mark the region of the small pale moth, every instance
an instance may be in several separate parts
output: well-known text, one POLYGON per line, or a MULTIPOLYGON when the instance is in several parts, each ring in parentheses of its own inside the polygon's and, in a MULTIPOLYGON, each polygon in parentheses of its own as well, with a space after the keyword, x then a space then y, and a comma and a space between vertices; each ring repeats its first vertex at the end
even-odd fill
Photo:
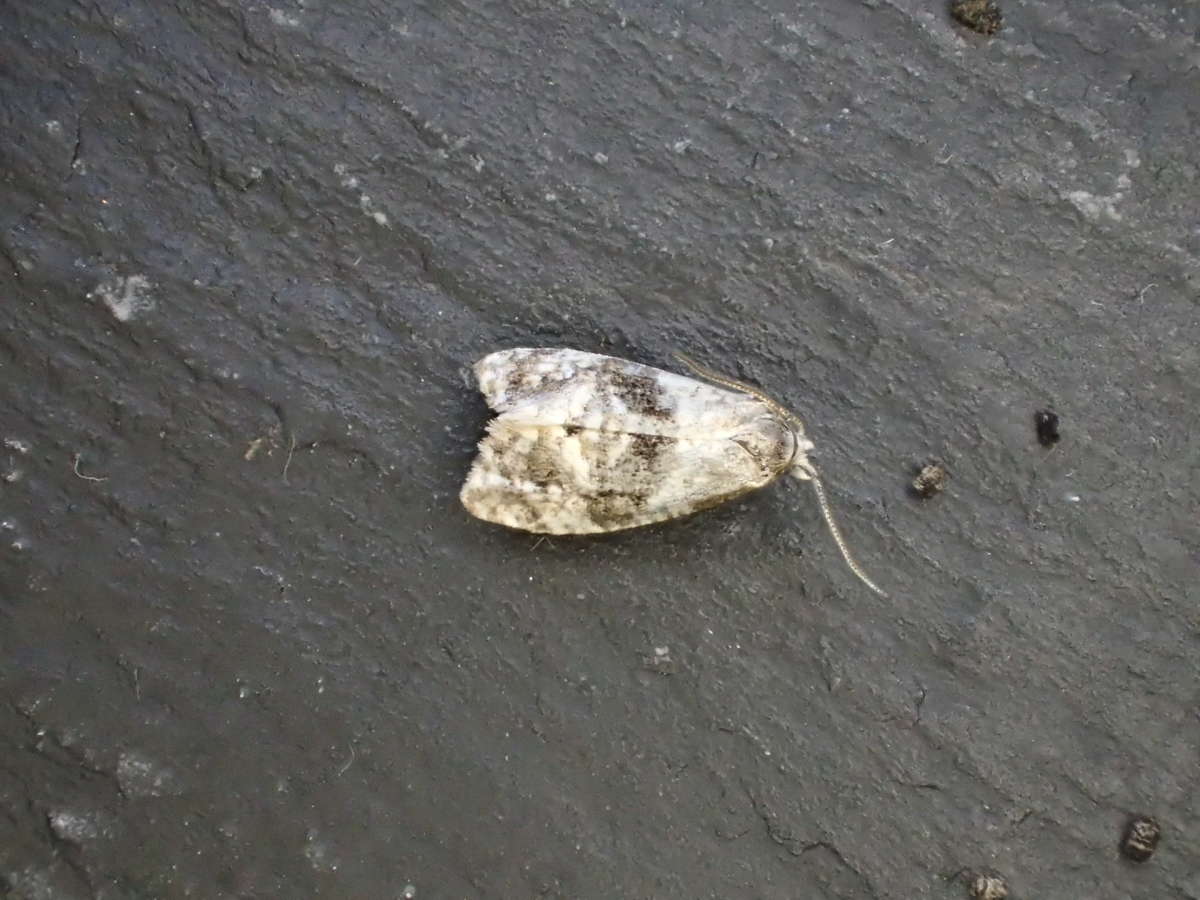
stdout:
POLYGON ((615 531, 672 519, 705 509, 772 482, 785 472, 812 484, 829 531, 851 570, 874 592, 884 595, 854 560, 834 520, 822 482, 807 455, 814 447, 798 418, 759 390, 705 369, 685 357, 679 357, 697 375, 719 386, 626 360, 569 349, 523 348, 495 352, 479 360, 474 368, 482 394, 498 415, 491 423, 459 496, 467 510, 479 519, 531 532, 550 534, 591 534, 615 531))

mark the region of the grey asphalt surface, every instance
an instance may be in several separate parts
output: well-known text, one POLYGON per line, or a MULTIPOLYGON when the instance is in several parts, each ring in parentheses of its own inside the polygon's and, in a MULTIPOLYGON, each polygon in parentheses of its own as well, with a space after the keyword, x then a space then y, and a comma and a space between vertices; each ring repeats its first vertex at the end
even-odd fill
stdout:
POLYGON ((956 25, 940 2, 436 2, 12 0, 0 6, 0 885, 8 897, 964 898, 964 873, 995 869, 1020 898, 1199 898, 1200 440, 1200 7, 1193 3, 1004 2, 1005 27, 990 39, 956 25), (803 416, 851 547, 892 599, 874 597, 843 567, 808 488, 789 482, 684 521, 599 539, 538 539, 471 520, 455 497, 488 416, 468 366, 495 348, 566 345, 672 368, 676 349, 761 387, 803 416), (1139 867, 1117 854, 1126 816, 1143 811, 1163 825, 1158 854, 1139 867), (908 489, 916 468, 932 457, 951 473, 945 493, 921 502, 908 489), (1032 415, 1047 406, 1062 416, 1062 441, 1039 446, 1032 415))

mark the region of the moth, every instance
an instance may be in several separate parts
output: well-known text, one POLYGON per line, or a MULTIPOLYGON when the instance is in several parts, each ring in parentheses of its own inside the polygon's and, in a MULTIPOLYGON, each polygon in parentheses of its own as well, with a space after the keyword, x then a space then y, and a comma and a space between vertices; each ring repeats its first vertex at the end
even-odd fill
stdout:
POLYGON ((814 449, 799 418, 755 388, 708 370, 680 354, 679 358, 703 381, 622 359, 569 349, 521 348, 490 353, 473 366, 481 393, 498 416, 492 420, 459 496, 467 511, 480 519, 521 530, 546 534, 592 534, 616 531, 668 520, 709 508, 766 485, 785 473, 812 483, 825 523, 847 565, 873 592, 886 596, 854 560, 834 519, 822 481, 807 454, 814 449))

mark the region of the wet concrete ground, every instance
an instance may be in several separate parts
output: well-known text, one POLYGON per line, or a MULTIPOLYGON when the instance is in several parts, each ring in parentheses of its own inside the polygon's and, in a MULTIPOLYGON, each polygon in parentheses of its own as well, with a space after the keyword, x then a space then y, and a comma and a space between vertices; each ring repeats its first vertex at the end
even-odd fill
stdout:
POLYGON ((1200 898, 1197 780, 1200 330, 1200 8, 1188 3, 1008 3, 994 38, 968 32, 938 3, 364 2, 45 2, 0 6, 0 888, 13 898, 164 897, 957 898, 966 872, 999 871, 1017 898, 1200 898), (455 497, 488 414, 468 376, 471 362, 497 347, 572 346, 671 367, 675 349, 759 385, 803 416, 852 548, 892 599, 874 597, 843 567, 806 486, 788 482, 694 518, 603 539, 539 539, 470 520, 455 497), (1157 855, 1135 866, 1116 849, 1128 814, 1149 812, 1164 829, 1157 855), (909 493, 915 469, 933 457, 951 473, 945 492, 922 502, 909 493), (1032 416, 1047 406, 1061 415, 1061 441, 1041 447, 1032 416))

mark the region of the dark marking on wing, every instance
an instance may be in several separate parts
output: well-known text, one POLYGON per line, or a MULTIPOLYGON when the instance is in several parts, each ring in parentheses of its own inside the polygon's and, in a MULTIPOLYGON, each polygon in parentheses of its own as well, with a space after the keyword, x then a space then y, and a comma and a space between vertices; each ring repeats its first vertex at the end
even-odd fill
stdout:
POLYGON ((673 415, 673 410, 664 403, 664 393, 656 377, 634 373, 621 365, 607 365, 605 375, 613 387, 615 395, 633 412, 662 420, 669 420, 673 415))
POLYGON ((550 431, 546 430, 540 433, 537 440, 529 451, 524 464, 526 476, 533 484, 543 489, 551 485, 563 485, 568 478, 563 469, 563 463, 560 446, 550 431))
POLYGON ((658 435, 642 434, 638 433, 630 436, 632 441, 630 451, 634 456, 643 461, 645 468, 650 469, 659 458, 664 448, 675 443, 674 438, 658 435))
POLYGON ((644 510, 647 499, 646 494, 603 490, 588 498, 586 503, 588 514, 594 523, 604 528, 615 529, 627 525, 644 510))

